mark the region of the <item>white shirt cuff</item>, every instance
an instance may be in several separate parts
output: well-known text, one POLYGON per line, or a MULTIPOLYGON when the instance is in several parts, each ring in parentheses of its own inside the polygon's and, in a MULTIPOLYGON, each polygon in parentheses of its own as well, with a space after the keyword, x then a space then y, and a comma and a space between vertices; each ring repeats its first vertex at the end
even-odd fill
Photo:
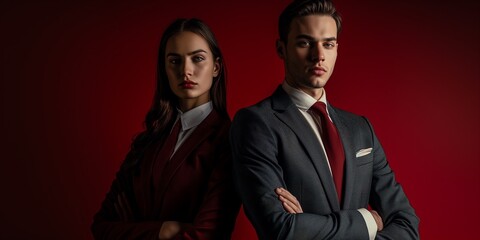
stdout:
POLYGON ((377 230, 377 225, 372 215, 367 209, 363 208, 357 210, 360 212, 364 219, 368 230, 369 238, 370 240, 374 240, 376 236, 377 230))

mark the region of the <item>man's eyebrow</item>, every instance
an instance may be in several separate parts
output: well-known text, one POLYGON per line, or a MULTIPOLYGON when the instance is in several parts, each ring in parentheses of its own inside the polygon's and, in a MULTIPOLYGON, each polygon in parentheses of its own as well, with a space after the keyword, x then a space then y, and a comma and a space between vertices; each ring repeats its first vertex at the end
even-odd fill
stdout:
MULTIPOLYGON (((200 49, 187 53, 187 55, 192 55, 203 52, 203 53, 207 53, 206 51, 202 49, 200 49)), ((170 56, 180 56, 180 54, 176 53, 167 53, 166 57, 167 55, 167 57, 170 56)))
POLYGON ((302 34, 300 34, 296 36, 296 39, 302 39, 315 40, 314 38, 308 35, 302 34))
POLYGON ((337 38, 335 37, 328 37, 330 38, 325 38, 322 40, 327 41, 337 41, 337 38))
POLYGON ((296 38, 297 39, 306 39, 316 41, 337 41, 337 38, 335 37, 330 37, 324 38, 319 40, 314 38, 311 36, 303 34, 299 34, 296 38))

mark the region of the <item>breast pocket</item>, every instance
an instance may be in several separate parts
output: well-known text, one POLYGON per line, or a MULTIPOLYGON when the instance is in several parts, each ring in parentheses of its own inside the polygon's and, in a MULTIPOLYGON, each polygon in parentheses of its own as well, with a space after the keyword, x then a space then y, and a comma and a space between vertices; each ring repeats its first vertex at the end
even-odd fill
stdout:
POLYGON ((356 205, 355 206, 359 208, 361 207, 365 207, 368 205, 372 179, 373 163, 373 155, 371 152, 370 154, 356 158, 355 161, 356 168, 355 172, 355 179, 354 196, 357 196, 355 200, 356 205))
POLYGON ((365 165, 370 164, 373 162, 373 154, 371 153, 369 154, 368 154, 364 156, 358 157, 355 159, 356 165, 357 167, 365 165))

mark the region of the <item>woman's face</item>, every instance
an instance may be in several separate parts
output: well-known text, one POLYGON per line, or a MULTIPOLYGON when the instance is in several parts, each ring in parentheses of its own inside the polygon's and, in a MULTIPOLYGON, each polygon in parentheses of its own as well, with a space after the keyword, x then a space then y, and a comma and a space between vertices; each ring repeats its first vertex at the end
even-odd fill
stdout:
POLYGON ((167 41, 165 54, 165 67, 170 87, 175 95, 179 98, 180 108, 183 111, 187 111, 197 106, 204 104, 210 100, 210 96, 209 91, 212 85, 213 80, 219 73, 220 66, 218 59, 214 59, 207 42, 203 37, 192 32, 184 31, 174 35, 167 41))

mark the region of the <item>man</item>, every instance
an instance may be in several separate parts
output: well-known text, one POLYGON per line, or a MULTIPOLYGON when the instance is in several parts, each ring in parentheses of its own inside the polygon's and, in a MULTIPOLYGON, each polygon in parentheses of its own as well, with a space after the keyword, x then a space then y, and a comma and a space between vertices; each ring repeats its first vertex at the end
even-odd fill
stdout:
POLYGON ((302 0, 291 3, 279 17, 279 32, 280 38, 277 42, 277 53, 284 62, 285 80, 270 97, 253 106, 239 111, 235 116, 231 130, 231 139, 234 158, 234 178, 247 216, 255 227, 259 239, 418 239, 418 219, 401 187, 397 182, 370 124, 367 119, 335 108, 326 99, 325 86, 333 71, 337 55, 337 38, 341 28, 341 20, 330 0, 302 0))

